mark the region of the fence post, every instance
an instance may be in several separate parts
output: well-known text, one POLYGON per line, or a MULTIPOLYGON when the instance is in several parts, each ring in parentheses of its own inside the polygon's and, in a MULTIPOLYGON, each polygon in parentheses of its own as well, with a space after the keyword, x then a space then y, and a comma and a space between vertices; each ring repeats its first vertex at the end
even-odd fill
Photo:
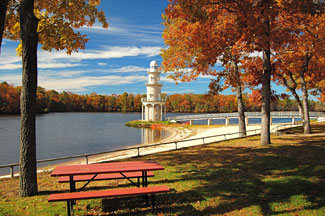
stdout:
POLYGON ((88 155, 85 156, 86 162, 87 165, 89 163, 88 159, 88 155))
POLYGON ((202 140, 203 138, 203 144, 205 144, 205 138, 203 136, 202 140))
POLYGON ((10 166, 10 169, 11 177, 14 177, 14 166, 10 166))
POLYGON ((137 147, 138 155, 139 158, 140 156, 140 147, 137 147))
POLYGON ((177 142, 175 142, 175 150, 179 149, 177 147, 177 142))

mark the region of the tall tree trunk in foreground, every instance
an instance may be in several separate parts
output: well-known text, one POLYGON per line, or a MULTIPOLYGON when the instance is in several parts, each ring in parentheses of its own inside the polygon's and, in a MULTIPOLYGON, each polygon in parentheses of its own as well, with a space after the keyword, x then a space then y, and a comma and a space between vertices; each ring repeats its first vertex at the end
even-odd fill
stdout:
POLYGON ((3 35, 5 24, 6 13, 8 4, 8 0, 1 0, 0 3, 0 54, 1 52, 1 48, 3 35))
POLYGON ((236 82, 236 92, 238 111, 239 129, 240 138, 246 136, 246 130, 245 115, 245 111, 243 99, 242 94, 242 88, 240 80, 240 76, 239 72, 238 65, 234 63, 233 66, 234 66, 234 70, 236 82))
POLYGON ((261 145, 266 145, 271 143, 270 134, 270 102, 271 88, 270 86, 271 72, 270 51, 269 49, 267 50, 263 50, 263 68, 262 85, 261 94, 262 98, 261 102, 262 102, 261 112, 262 116, 261 129, 261 145))
POLYGON ((308 65, 311 58, 311 56, 307 53, 305 57, 305 59, 299 74, 301 84, 303 101, 303 111, 304 119, 303 117, 304 123, 303 121, 304 132, 305 134, 309 134, 311 133, 310 120, 309 114, 308 97, 308 93, 307 86, 305 80, 305 73, 308 69, 308 65))
POLYGON ((261 123, 261 145, 266 145, 271 143, 270 132, 270 109, 271 87, 271 69, 272 71, 271 64, 271 44, 270 40, 271 28, 270 18, 266 15, 264 10, 268 10, 268 0, 262 1, 262 5, 266 4, 264 9, 262 11, 262 17, 265 17, 263 22, 265 26, 264 31, 265 44, 262 49, 263 57, 263 71, 261 83, 262 83, 261 92, 261 112, 262 116, 261 123))
POLYGON ((36 121, 35 117, 36 103, 37 75, 37 54, 38 36, 37 31, 38 21, 33 12, 34 4, 34 0, 22 0, 19 8, 22 46, 22 84, 20 104, 21 114, 20 139, 20 188, 19 192, 21 196, 31 196, 37 194, 37 177, 36 154, 36 121))

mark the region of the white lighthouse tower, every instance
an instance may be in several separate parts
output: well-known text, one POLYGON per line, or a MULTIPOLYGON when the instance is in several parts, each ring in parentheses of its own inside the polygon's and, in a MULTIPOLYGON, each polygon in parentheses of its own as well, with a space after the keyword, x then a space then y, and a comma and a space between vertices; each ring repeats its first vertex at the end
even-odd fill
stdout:
POLYGON ((163 119, 163 114, 164 112, 166 117, 166 108, 165 101, 162 100, 161 95, 161 91, 162 85, 160 82, 160 73, 158 69, 158 63, 155 61, 151 61, 150 64, 150 68, 147 73, 148 73, 148 82, 146 83, 147 93, 147 98, 143 98, 142 101, 142 120, 149 121, 162 121, 163 119))

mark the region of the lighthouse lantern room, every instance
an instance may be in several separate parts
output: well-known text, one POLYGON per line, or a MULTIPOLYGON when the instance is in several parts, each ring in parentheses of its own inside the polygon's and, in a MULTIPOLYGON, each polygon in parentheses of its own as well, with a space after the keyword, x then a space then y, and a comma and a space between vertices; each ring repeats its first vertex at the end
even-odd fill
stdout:
POLYGON ((162 98, 161 95, 161 91, 162 85, 160 82, 160 73, 158 67, 158 63, 155 61, 151 61, 150 64, 150 68, 147 73, 148 73, 148 81, 146 84, 147 92, 147 96, 146 98, 142 98, 142 120, 149 121, 162 121, 166 116, 166 107, 165 102, 162 98), (163 116, 164 113, 164 118, 163 116))

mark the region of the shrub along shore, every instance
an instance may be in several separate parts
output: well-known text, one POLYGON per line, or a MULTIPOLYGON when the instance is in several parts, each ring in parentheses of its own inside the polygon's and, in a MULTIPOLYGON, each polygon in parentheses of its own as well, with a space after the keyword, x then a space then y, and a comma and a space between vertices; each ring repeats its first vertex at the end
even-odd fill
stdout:
MULTIPOLYGON (((146 97, 146 95, 137 94, 133 94, 125 92, 120 95, 115 94, 109 95, 99 95, 95 93, 81 95, 64 91, 60 93, 54 90, 47 90, 38 86, 37 91, 36 108, 38 113, 57 112, 141 112, 142 106, 141 98, 146 97)), ((203 113, 233 112, 237 112, 237 100, 235 95, 217 95, 195 94, 192 93, 188 94, 171 94, 173 95, 162 94, 162 98, 166 101, 167 112, 203 113)), ((17 114, 20 110, 20 95, 21 87, 11 85, 3 81, 0 85, 0 114, 17 114)), ((287 96, 273 96, 271 103, 271 110, 276 111, 292 111, 297 110, 297 105, 295 101, 287 96)), ((260 111, 260 100, 256 98, 255 94, 248 94, 243 94, 246 111, 260 111)), ((314 101, 310 100, 309 105, 310 111, 321 111, 325 110, 325 106, 319 101, 314 101)))
MULTIPOLYGON (((285 131, 279 136, 272 135, 272 144, 267 146, 259 146, 259 136, 245 138, 194 147, 137 158, 130 160, 154 160, 160 163, 165 167, 164 171, 155 172, 155 176, 149 180, 149 185, 165 184, 172 188, 173 192, 156 196, 159 215, 325 215, 325 123, 312 123, 312 135, 304 135, 301 128, 295 128, 285 131)), ((69 190, 68 184, 58 184, 57 178, 51 177, 49 172, 45 172, 38 175, 39 195, 31 197, 23 198, 18 196, 19 179, 17 177, 9 179, 0 179, 0 215, 66 215, 66 203, 47 203, 48 194, 69 190)), ((91 200, 77 201, 76 210, 76 215, 152 215, 151 208, 144 203, 142 197, 132 197, 130 198, 118 198, 106 200, 91 200)), ((129 186, 128 181, 106 181, 104 182, 93 182, 88 186, 89 190, 96 189, 102 189, 119 186, 129 186)))

